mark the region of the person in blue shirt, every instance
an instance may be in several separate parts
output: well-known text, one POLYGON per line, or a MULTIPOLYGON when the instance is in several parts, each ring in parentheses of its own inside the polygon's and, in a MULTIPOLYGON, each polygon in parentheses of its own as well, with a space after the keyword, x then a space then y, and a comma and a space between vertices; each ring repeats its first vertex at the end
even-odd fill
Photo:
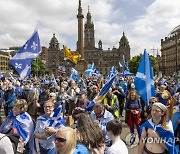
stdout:
POLYGON ((68 127, 61 127, 61 128, 57 130, 55 137, 55 144, 56 148, 54 149, 52 153, 54 152, 54 154, 89 154, 89 152, 86 146, 80 143, 77 143, 77 139, 76 130, 72 128, 68 127))

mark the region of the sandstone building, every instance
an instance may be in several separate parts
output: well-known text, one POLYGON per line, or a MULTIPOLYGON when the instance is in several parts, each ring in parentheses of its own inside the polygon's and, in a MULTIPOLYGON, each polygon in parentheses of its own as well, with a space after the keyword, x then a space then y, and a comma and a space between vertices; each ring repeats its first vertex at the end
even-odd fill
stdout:
POLYGON ((175 72, 176 74, 180 73, 180 25, 176 27, 175 27, 165 39, 161 39, 161 58, 160 63, 159 70, 162 71, 162 75, 173 75, 175 72))

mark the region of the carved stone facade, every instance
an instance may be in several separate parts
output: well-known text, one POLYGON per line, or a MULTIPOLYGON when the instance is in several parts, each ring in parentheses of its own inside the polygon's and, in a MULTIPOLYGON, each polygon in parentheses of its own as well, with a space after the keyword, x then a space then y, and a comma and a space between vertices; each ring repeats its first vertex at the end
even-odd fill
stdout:
POLYGON ((163 40, 162 38, 161 41, 161 59, 159 68, 161 72, 162 70, 162 75, 173 75, 174 72, 178 73, 179 72, 180 74, 180 25, 179 25, 171 31, 169 35, 163 40))
MULTIPOLYGON (((88 7, 88 12, 86 17, 86 21, 84 25, 84 38, 78 39, 78 41, 80 40, 84 42, 84 49, 83 47, 84 53, 83 51, 85 61, 89 64, 90 64, 94 63, 97 70, 103 75, 108 74, 112 66, 115 66, 120 72, 119 62, 123 62, 122 61, 123 54, 125 56, 125 60, 128 61, 130 58, 130 46, 127 37, 126 38, 124 31, 122 37, 120 38, 119 45, 116 49, 114 46, 111 50, 110 48, 107 50, 103 50, 103 44, 102 40, 99 40, 98 45, 98 47, 95 47, 95 32, 94 23, 93 23, 91 18, 91 14, 88 7)), ((64 61, 64 56, 63 49, 61 49, 60 50, 58 41, 54 34, 50 42, 48 52, 48 58, 46 62, 47 66, 47 72, 51 74, 60 75, 58 71, 58 67, 64 65, 66 68, 67 75, 70 75, 70 71, 72 67, 76 67, 74 66, 76 65, 68 61, 64 61)), ((78 23, 78 32, 79 32, 82 27, 79 27, 80 25, 82 26, 82 24, 78 23)), ((80 48, 77 42, 77 50, 79 53, 78 49, 80 48)), ((80 36, 81 38, 82 34, 78 34, 78 38, 80 36)), ((80 10, 81 12, 81 16, 83 16, 82 14, 82 10, 80 10)))

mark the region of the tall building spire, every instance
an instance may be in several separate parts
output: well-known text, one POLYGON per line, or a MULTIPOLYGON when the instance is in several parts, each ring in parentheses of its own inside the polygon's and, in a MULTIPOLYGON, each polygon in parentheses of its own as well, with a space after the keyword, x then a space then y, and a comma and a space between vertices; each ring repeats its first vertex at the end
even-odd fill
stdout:
POLYGON ((86 18, 87 20, 84 26, 84 45, 85 47, 92 46, 90 47, 95 47, 95 42, 94 33, 95 33, 93 21, 92 23, 91 19, 91 15, 90 10, 88 5, 88 12, 86 18))
POLYGON ((87 19, 87 23, 89 23, 90 25, 91 21, 91 14, 89 9, 89 5, 88 8, 87 19))

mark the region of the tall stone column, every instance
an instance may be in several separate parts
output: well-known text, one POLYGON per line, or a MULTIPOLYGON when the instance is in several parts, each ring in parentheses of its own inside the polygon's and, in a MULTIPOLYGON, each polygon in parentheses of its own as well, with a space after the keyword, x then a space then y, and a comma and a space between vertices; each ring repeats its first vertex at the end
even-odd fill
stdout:
POLYGON ((81 0, 79 0, 79 4, 77 17, 78 21, 78 39, 77 46, 77 50, 81 56, 81 57, 79 61, 76 65, 75 68, 78 72, 80 76, 85 75, 85 71, 87 68, 87 63, 84 58, 84 44, 83 29, 83 21, 84 15, 82 13, 81 0))
POLYGON ((77 17, 78 21, 78 38, 77 49, 81 56, 81 59, 85 60, 84 59, 84 48, 83 33, 83 22, 84 14, 83 16, 82 11, 81 0, 79 0, 79 4, 77 17))

